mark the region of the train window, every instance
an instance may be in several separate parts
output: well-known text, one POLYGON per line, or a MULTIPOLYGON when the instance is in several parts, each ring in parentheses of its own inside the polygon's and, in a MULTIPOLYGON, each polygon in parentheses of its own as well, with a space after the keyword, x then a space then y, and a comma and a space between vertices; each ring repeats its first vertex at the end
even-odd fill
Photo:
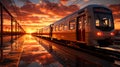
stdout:
POLYGON ((68 28, 66 24, 64 24, 63 29, 66 30, 68 29, 66 28, 68 28))
POLYGON ((60 25, 58 25, 58 31, 60 31, 60 25))
POLYGON ((87 16, 84 15, 80 16, 78 20, 79 20, 79 29, 85 29, 85 25, 87 24, 86 21, 87 23, 86 17, 87 16))
POLYGON ((59 27, 59 31, 63 30, 62 29, 60 24, 59 27))
POLYGON ((54 26, 54 31, 56 31, 56 26, 54 26))
POLYGON ((97 18, 96 21, 96 26, 97 26, 101 25, 99 24, 100 22, 97 18))
POLYGON ((113 26, 112 25, 111 22, 112 22, 110 18, 109 21, 109 27, 113 26))
POLYGON ((64 30, 64 24, 62 24, 62 30, 64 30))
POLYGON ((65 30, 65 25, 63 23, 63 30, 65 30))
POLYGON ((58 26, 55 26, 55 31, 58 31, 58 26))
POLYGON ((59 28, 60 31, 64 30, 63 29, 63 25, 60 25, 59 28))
POLYGON ((112 16, 112 14, 106 13, 95 13, 95 20, 96 28, 97 28, 104 31, 109 31, 113 29, 114 27, 112 16))
POLYGON ((56 27, 58 26, 55 26, 55 31, 57 31, 56 27))
POLYGON ((55 26, 54 25, 52 29, 53 29, 54 32, 55 30, 55 26))
POLYGON ((81 24, 82 26, 82 18, 80 16, 79 21, 79 29, 83 28, 82 27, 81 24))
POLYGON ((75 26, 76 22, 75 24, 75 19, 69 22, 69 29, 71 30, 75 29, 76 25, 75 26))
POLYGON ((86 16, 84 14, 83 18, 84 16, 83 20, 84 24, 87 24, 86 16))
POLYGON ((55 31, 57 31, 57 26, 55 26, 55 31))

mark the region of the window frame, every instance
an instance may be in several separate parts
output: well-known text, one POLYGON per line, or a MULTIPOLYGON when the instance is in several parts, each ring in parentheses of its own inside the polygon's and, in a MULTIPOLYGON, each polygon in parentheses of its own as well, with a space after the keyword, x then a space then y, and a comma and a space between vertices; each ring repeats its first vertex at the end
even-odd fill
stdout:
POLYGON ((76 29, 76 19, 75 18, 69 21, 69 30, 73 30, 76 29))

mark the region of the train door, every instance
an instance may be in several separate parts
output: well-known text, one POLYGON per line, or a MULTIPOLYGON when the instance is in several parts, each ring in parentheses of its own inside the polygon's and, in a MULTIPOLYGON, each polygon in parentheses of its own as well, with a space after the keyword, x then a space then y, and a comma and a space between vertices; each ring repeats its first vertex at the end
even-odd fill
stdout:
POLYGON ((82 41, 85 42, 85 26, 86 20, 85 15, 81 15, 83 16, 79 16, 77 19, 77 39, 78 41, 82 41))

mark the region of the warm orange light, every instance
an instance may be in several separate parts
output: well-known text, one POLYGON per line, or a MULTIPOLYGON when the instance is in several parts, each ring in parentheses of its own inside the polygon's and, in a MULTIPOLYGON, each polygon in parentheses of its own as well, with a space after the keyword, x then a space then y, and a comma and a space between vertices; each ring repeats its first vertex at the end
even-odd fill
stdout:
POLYGON ((102 32, 97 32, 97 36, 102 36, 102 32))
POLYGON ((35 32, 35 30, 27 29, 26 28, 26 33, 31 33, 35 32))
POLYGON ((115 33, 111 32, 110 35, 114 36, 114 34, 115 33))

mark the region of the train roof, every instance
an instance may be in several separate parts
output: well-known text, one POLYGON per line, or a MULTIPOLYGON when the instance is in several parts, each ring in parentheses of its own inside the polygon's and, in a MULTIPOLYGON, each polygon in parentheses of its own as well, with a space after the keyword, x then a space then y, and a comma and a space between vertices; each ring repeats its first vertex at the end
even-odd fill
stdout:
POLYGON ((103 7, 109 10, 111 9, 109 9, 105 6, 96 4, 90 4, 92 5, 88 5, 76 11, 71 14, 70 14, 67 16, 66 16, 63 18, 53 23, 54 24, 60 23, 60 22, 64 21, 65 18, 68 18, 77 13, 78 13, 82 12, 85 8, 94 7, 103 7))

